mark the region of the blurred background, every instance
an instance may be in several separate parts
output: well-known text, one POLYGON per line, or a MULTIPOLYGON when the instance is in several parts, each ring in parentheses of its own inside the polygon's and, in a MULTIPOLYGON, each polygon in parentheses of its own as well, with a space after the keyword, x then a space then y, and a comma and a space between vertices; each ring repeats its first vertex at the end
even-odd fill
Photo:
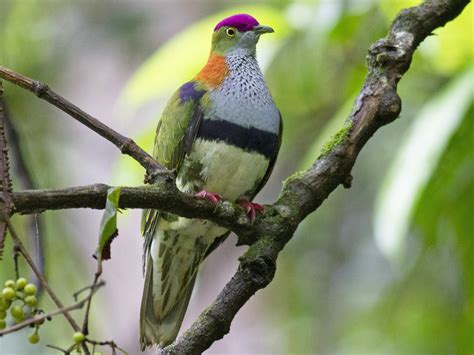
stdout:
MULTIPOLYGON (((353 170, 354 180, 350 191, 339 187, 318 210, 305 220, 278 259, 276 278, 265 290, 259 291, 234 319, 230 333, 211 347, 207 354, 316 353, 472 354, 474 350, 474 162, 473 147, 474 11, 471 3, 462 15, 429 37, 417 50, 411 68, 398 87, 403 103, 401 118, 378 132, 363 150, 353 170)), ((326 0, 322 1, 285 0, 269 1, 166 0, 146 1, 0 0, 0 64, 46 83, 75 104, 151 151, 155 126, 168 97, 181 84, 193 77, 206 61, 213 27, 223 17, 240 12, 252 14, 262 23, 274 27, 276 34, 262 37, 257 51, 268 85, 283 115, 285 129, 281 154, 271 180, 256 201, 270 203, 276 199, 283 179, 313 162, 325 140, 341 127, 366 76, 365 58, 369 45, 385 35, 396 12, 419 1, 326 0)), ((143 183, 143 169, 132 160, 121 156, 112 145, 28 92, 4 83, 13 129, 9 132, 15 189, 63 187, 95 183, 137 186, 143 183)), ((46 277, 66 305, 73 303, 72 293, 91 282, 96 264, 91 256, 96 247, 101 212, 90 210, 51 211, 33 217, 15 216, 14 220, 36 260, 43 264, 46 277)), ((129 210, 119 216, 119 236, 112 245, 112 259, 104 264, 106 285, 93 300, 91 331, 95 339, 112 339, 131 354, 138 354, 138 317, 142 289, 140 212, 129 210)), ((182 329, 186 329, 236 271, 238 256, 245 252, 233 236, 204 263, 182 329)), ((0 354, 57 353, 44 345, 70 346, 72 331, 60 316, 40 329, 40 345, 28 345, 28 330, 0 338, 0 354)), ((14 277, 9 241, 0 266, 0 281, 14 277)), ((39 304, 46 312, 56 309, 45 294, 39 304)))

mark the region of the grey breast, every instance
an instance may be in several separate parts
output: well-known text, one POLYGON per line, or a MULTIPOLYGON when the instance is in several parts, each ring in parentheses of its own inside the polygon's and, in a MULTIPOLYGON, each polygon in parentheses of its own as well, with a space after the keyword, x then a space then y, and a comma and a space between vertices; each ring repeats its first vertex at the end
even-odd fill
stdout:
POLYGON ((212 101, 211 109, 205 114, 205 118, 213 120, 224 120, 245 127, 252 127, 261 130, 273 133, 278 134, 279 130, 279 112, 273 100, 264 80, 263 76, 256 59, 252 55, 244 54, 238 52, 227 56, 226 60, 230 70, 229 74, 220 87, 209 94, 212 101))

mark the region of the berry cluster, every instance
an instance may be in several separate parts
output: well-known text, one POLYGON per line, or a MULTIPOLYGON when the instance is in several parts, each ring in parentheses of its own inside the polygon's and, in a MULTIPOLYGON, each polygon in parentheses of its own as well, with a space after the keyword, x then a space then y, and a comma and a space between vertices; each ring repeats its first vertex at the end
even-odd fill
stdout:
MULTIPOLYGON (((6 324, 7 311, 10 310, 10 313, 13 319, 17 324, 28 318, 33 317, 43 312, 37 308, 37 296, 36 298, 37 289, 35 285, 31 283, 28 283, 27 279, 22 277, 15 280, 9 280, 4 283, 4 287, 0 294, 0 330, 6 328, 7 322, 6 324)), ((28 341, 32 344, 38 343, 40 339, 38 332, 39 328, 44 322, 44 317, 29 326, 35 328, 33 333, 28 336, 28 341)), ((75 332, 72 338, 78 352, 81 352, 80 344, 85 341, 85 335, 81 332, 75 332)))
MULTIPOLYGON (((9 280, 5 282, 4 287, 0 295, 0 329, 6 328, 6 323, 7 311, 10 310, 10 313, 15 322, 19 323, 28 317, 34 316, 40 312, 36 307, 37 303, 37 296, 36 298, 37 289, 35 285, 31 283, 28 283, 27 279, 22 277, 15 280, 9 280)), ((38 331, 39 327, 44 321, 44 319, 35 323, 35 331, 29 335, 28 339, 30 343, 35 344, 39 342, 39 338, 38 331)))

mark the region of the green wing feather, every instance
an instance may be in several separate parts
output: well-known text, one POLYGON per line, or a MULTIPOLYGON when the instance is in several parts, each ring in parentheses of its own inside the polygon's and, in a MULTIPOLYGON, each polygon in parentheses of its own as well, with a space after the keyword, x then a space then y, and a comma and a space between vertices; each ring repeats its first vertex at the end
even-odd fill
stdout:
MULTIPOLYGON (((157 125, 153 155, 158 162, 170 170, 179 171, 185 155, 190 152, 191 146, 194 141, 202 119, 202 112, 199 99, 192 98, 187 98, 184 102, 180 97, 180 90, 179 88, 169 100, 157 125)), ((155 234, 157 223, 160 213, 156 210, 144 210, 142 214, 142 234, 145 238, 144 245, 144 255, 145 257, 155 234)), ((199 88, 202 93, 205 91, 201 88, 199 88)))
MULTIPOLYGON (((144 238, 143 266, 145 274, 145 283, 140 316, 140 341, 142 350, 147 346, 154 344, 165 346, 175 338, 183 318, 192 291, 195 275, 190 275, 191 282, 183 286, 184 297, 179 297, 178 301, 174 303, 167 302, 166 293, 160 296, 158 309, 160 309, 157 314, 157 301, 153 293, 154 282, 153 267, 150 253, 150 249, 155 236, 158 223, 161 218, 167 219, 167 215, 157 210, 143 210, 142 219, 142 234, 144 238)), ((197 82, 185 84, 192 90, 183 100, 181 93, 184 86, 177 91, 170 99, 158 123, 156 134, 153 154, 158 162, 170 170, 179 172, 186 154, 190 152, 202 119, 202 113, 200 99, 206 92, 199 87, 197 82), (196 87, 200 88, 197 92, 196 87)), ((163 255, 163 266, 171 261, 170 256, 163 255)), ((165 282, 163 277, 160 282, 165 282)), ((166 247, 160 245, 160 249, 166 247)), ((161 276, 167 276, 166 272, 161 276)))
POLYGON ((158 124, 155 138, 154 151, 154 156, 160 164, 171 170, 178 170, 184 158, 186 147, 190 142, 187 141, 188 136, 193 135, 187 131, 192 127, 194 132, 193 141, 199 125, 192 121, 200 122, 201 118, 199 105, 198 101, 189 98, 186 102, 182 103, 178 91, 173 95, 164 111, 158 124))

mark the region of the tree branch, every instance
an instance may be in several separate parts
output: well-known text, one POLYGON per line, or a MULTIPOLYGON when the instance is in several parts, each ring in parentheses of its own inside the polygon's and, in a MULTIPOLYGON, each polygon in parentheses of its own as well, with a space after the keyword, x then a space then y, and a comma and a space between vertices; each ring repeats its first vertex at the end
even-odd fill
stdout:
POLYGON ((170 172, 161 166, 154 158, 139 147, 133 140, 122 135, 87 113, 53 91, 45 84, 17 73, 7 68, 0 66, 0 77, 35 94, 38 97, 47 101, 72 117, 115 145, 122 153, 130 156, 138 162, 146 169, 148 180, 152 181, 158 175, 172 176, 170 172))
MULTIPOLYGON (((212 202, 183 193, 177 189, 174 180, 166 179, 149 186, 135 187, 122 187, 120 195, 119 208, 153 208, 191 218, 208 219, 242 234, 246 236, 253 227, 243 210, 240 206, 224 201, 216 206, 212 202)), ((48 210, 84 208, 104 209, 107 193, 111 186, 104 184, 89 185, 62 189, 28 190, 12 193, 13 212, 24 214, 36 213, 48 210)))
MULTIPOLYGON (((169 174, 163 171, 152 158, 138 147, 123 149, 131 140, 120 135, 52 92, 44 85, 0 67, 0 77, 26 88, 60 108, 113 143, 142 164, 149 174, 158 171, 161 178, 155 179, 152 187, 122 188, 120 205, 124 208, 154 208, 192 218, 205 218, 235 231, 239 237, 239 242, 251 244, 246 253, 241 257, 237 272, 226 285, 213 304, 204 311, 193 325, 174 343, 162 350, 163 354, 197 354, 201 353, 226 334, 236 313, 256 291, 267 286, 273 278, 278 254, 293 235, 299 223, 310 213, 316 210, 334 189, 340 184, 350 186, 350 172, 361 149, 372 135, 381 127, 397 118, 401 109, 401 101, 396 91, 398 82, 408 69, 417 46, 435 29, 459 15, 470 0, 429 0, 418 6, 404 10, 396 17, 386 37, 376 42, 370 47, 367 59, 368 73, 362 89, 344 126, 325 147, 321 155, 310 169, 295 174, 286 180, 278 200, 272 205, 266 206, 265 213, 250 223, 241 208, 227 202, 215 206, 179 192, 169 174)), ((107 185, 93 185, 61 190, 44 190, 16 192, 12 197, 15 212, 28 213, 37 210, 84 207, 103 208, 105 204, 107 185)))
MULTIPOLYGON (((0 213, 6 216, 10 217, 12 212, 11 189, 12 185, 9 172, 9 164, 8 149, 5 134, 5 119, 6 111, 3 99, 3 87, 0 81, 0 199, 0 213)), ((7 229, 6 223, 2 220, 0 220, 0 261, 2 257, 4 246, 7 229)))

